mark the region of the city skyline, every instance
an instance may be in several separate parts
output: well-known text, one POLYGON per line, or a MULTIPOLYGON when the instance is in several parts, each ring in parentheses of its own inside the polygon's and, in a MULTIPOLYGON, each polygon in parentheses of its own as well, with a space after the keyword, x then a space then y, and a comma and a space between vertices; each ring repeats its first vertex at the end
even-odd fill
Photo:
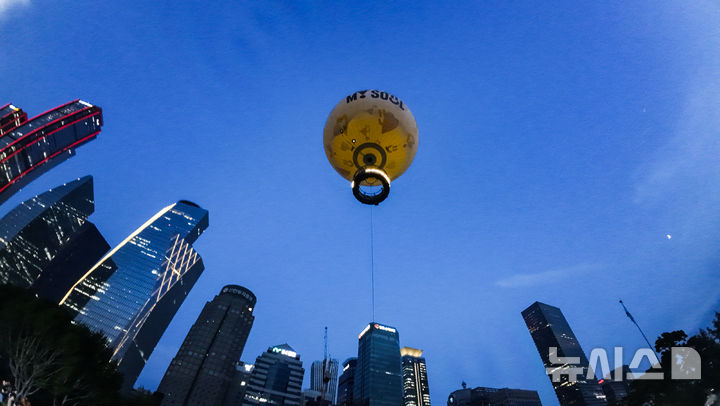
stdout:
POLYGON ((332 107, 346 95, 361 89, 387 89, 412 107, 421 140, 413 166, 393 184, 391 196, 374 210, 375 317, 400 329, 404 341, 426 351, 432 402, 442 404, 463 379, 473 386, 536 389, 547 406, 558 403, 519 312, 535 299, 561 308, 586 349, 624 345, 627 354, 647 345, 616 302, 622 298, 652 341, 661 332, 705 326, 719 306, 716 244, 720 236, 717 114, 720 26, 716 3, 708 2, 618 5, 582 2, 557 8, 488 3, 442 7, 424 2, 407 8, 378 2, 327 7, 187 3, 170 10, 160 4, 100 5, 83 2, 69 6, 29 0, 0 10, 0 35, 14 40, 1 67, 3 98, 31 115, 79 96, 103 107, 103 133, 75 156, 34 180, 0 207, 0 216, 36 194, 90 173, 95 179, 96 210, 91 218, 113 248, 168 202, 184 199, 197 202, 213 214, 213 226, 194 246, 202 255, 206 268, 154 351, 137 383, 154 390, 204 303, 226 284, 241 284, 256 293, 261 303, 244 354, 260 354, 272 343, 290 342, 306 360, 322 359, 322 328, 327 325, 332 335, 329 351, 340 360, 354 355, 357 333, 371 317, 370 208, 359 205, 329 164, 322 150, 322 127, 332 107))

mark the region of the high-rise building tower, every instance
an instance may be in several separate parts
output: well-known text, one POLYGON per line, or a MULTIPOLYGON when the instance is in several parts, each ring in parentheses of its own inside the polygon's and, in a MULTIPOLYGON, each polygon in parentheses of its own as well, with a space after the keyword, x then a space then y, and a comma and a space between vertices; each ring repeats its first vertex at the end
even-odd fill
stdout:
POLYGON ((23 187, 46 171, 74 155, 77 147, 93 139, 98 135, 103 124, 102 109, 78 99, 48 111, 28 120, 26 114, 15 106, 7 105, 0 108, 0 203, 4 202, 23 187))
POLYGON ((254 365, 250 364, 246 364, 239 360, 236 364, 234 373, 224 399, 223 406, 238 406, 242 404, 244 396, 254 369, 254 365))
POLYGON ((554 381, 551 373, 550 378, 557 397, 561 406, 602 406, 607 404, 606 397, 597 381, 594 377, 588 378, 588 373, 589 362, 567 321, 559 308, 536 301, 522 312, 523 317, 547 372, 551 371, 560 378, 554 381), (580 362, 568 362, 567 358, 573 358, 580 362))
POLYGON ((395 328, 376 323, 370 323, 359 335, 358 358, 354 384, 354 406, 400 406, 404 405, 403 396, 403 384, 402 367, 399 343, 399 334, 395 328))
POLYGON ((288 343, 271 347, 257 358, 241 406, 270 405, 297 406, 303 403, 302 386, 304 371, 300 357, 288 343))
POLYGON ((352 406, 354 391, 354 384, 355 372, 357 364, 357 358, 353 357, 344 361, 343 366, 343 371, 338 380, 337 401, 337 406, 352 406))
POLYGON ((117 361, 119 370, 124 374, 124 390, 130 389, 172 318, 204 269, 203 261, 191 245, 208 226, 208 211, 193 203, 182 200, 164 208, 109 252, 77 281, 73 287, 61 300, 62 305, 76 314, 75 321, 105 335, 109 347, 113 349, 112 361, 117 361))
POLYGON ((473 389, 464 388, 453 392, 448 396, 447 406, 542 406, 538 393, 536 391, 504 388, 499 389, 486 387, 478 387, 473 389))
MULTIPOLYGON (((336 398, 336 393, 338 378, 338 371, 339 363, 337 359, 327 359, 327 367, 330 379, 327 386, 324 399, 330 401, 331 404, 335 404, 336 398)), ((311 369, 311 382, 310 389, 322 393, 323 391, 323 361, 313 361, 311 369)))
POLYGON ((110 250, 110 246, 93 223, 86 221, 81 227, 70 239, 47 266, 41 276, 30 288, 41 298, 58 303, 77 280, 110 250))
POLYGON ((400 351, 402 360, 403 385, 404 401, 405 406, 430 406, 429 388, 428 381, 425 358, 422 357, 422 350, 407 347, 403 347, 400 351))
POLYGON ((39 296, 57 303, 67 291, 93 263, 109 250, 108 244, 93 225, 86 219, 94 211, 93 180, 91 176, 86 176, 52 189, 23 202, 11 211, 0 220, 0 282, 31 288, 39 296))
POLYGON ((197 405, 221 406, 229 386, 236 372, 235 366, 241 355, 254 320, 252 312, 256 302, 256 297, 249 289, 235 285, 226 285, 212 301, 207 302, 199 316, 187 335, 178 352, 172 361, 157 390, 165 395, 160 405, 165 406, 197 405))

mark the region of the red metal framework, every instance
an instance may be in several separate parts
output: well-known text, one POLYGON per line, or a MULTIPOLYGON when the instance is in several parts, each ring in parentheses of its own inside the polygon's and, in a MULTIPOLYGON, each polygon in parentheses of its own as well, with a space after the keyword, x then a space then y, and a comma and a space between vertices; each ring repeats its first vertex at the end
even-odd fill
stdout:
POLYGON ((9 103, 0 108, 0 137, 18 127, 27 121, 27 115, 25 112, 9 103))
MULTIPOLYGON (((10 131, 0 134, 0 202, 4 201, 35 178, 56 165, 74 155, 75 148, 95 138, 103 124, 101 108, 79 100, 75 100, 50 110, 28 120, 23 111, 24 119, 21 125, 13 127, 10 131)), ((10 105, 0 108, 0 115, 11 106, 16 111, 22 111, 10 105)))

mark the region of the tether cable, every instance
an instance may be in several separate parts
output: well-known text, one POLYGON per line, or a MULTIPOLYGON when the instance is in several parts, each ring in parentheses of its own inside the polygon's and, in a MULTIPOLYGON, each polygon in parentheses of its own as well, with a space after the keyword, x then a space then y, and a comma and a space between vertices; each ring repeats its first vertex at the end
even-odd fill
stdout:
POLYGON ((370 206, 370 234, 371 268, 371 283, 372 317, 372 321, 375 322, 375 294, 374 271, 374 240, 373 217, 373 208, 374 207, 370 206))

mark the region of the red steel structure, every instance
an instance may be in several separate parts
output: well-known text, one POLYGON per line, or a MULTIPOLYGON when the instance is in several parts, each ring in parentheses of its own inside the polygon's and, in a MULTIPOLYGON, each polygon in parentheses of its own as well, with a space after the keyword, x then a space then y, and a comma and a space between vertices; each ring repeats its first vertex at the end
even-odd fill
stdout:
POLYGON ((20 109, 8 103, 0 108, 0 137, 16 128, 22 124, 27 121, 27 114, 20 109))
POLYGON ((73 156, 77 147, 93 139, 99 134, 103 121, 101 108, 80 100, 74 100, 48 111, 28 120, 26 114, 20 109, 9 104, 0 108, 0 203, 5 201, 27 184, 56 165, 73 156))

